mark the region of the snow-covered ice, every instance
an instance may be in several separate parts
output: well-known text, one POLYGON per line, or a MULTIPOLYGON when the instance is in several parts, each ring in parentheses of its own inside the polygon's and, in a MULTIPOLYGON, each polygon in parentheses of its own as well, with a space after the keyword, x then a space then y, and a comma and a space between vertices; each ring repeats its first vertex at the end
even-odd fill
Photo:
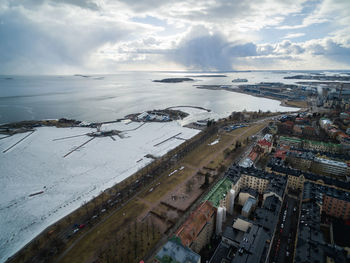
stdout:
POLYGON ((113 140, 109 137, 97 137, 85 145, 64 158, 65 154, 92 138, 85 134, 96 131, 95 129, 79 127, 73 128, 40 127, 32 134, 5 153, 2 152, 29 134, 19 134, 0 140, 0 184, 2 188, 0 195, 0 262, 4 261, 47 227, 74 210, 101 192, 126 178, 153 160, 144 156, 146 155, 161 156, 185 141, 175 138, 167 139, 177 134, 183 139, 189 139, 200 131, 180 126, 177 122, 155 123, 131 123, 127 124, 120 122, 102 125, 101 130, 108 130, 115 129, 123 132, 123 139, 115 135, 113 140), (54 139, 78 135, 82 136, 58 140, 54 139), (43 190, 42 194, 29 197, 29 195, 43 190))
POLYGON ((207 110, 197 108, 189 107, 174 107, 171 109, 175 110, 179 110, 189 114, 188 116, 183 119, 177 121, 182 125, 186 125, 190 123, 195 122, 199 120, 212 119, 219 119, 220 117, 220 115, 212 111, 208 112, 207 110))

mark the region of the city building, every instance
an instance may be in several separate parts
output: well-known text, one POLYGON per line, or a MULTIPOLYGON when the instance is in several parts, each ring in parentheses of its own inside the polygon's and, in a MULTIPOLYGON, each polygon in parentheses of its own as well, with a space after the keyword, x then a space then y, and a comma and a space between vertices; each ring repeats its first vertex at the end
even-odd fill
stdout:
POLYGON ((321 213, 324 209, 324 195, 330 194, 334 196, 334 191, 338 191, 333 188, 333 190, 328 187, 319 185, 309 182, 305 182, 303 193, 303 200, 301 207, 298 229, 297 243, 295 253, 294 262, 298 263, 311 262, 318 262, 322 263, 331 262, 338 262, 343 263, 347 262, 346 252, 343 248, 327 242, 321 230, 321 213))
POLYGON ((215 223, 215 212, 216 210, 210 202, 206 201, 199 206, 190 216, 186 221, 178 230, 175 235, 180 238, 182 244, 188 247, 194 251, 198 253, 204 246, 210 242, 210 239, 214 231, 215 223))
POLYGON ((271 141, 265 140, 267 139, 261 139, 263 140, 259 140, 257 144, 262 148, 264 153, 270 153, 272 149, 272 145, 271 141))
POLYGON ((175 238, 172 238, 160 249, 153 260, 153 262, 158 263, 175 263, 179 262, 194 263, 200 263, 201 261, 201 257, 190 249, 182 245, 180 240, 175 238))
POLYGON ((289 146, 293 148, 300 148, 302 145, 302 140, 298 138, 294 137, 280 136, 278 142, 278 143, 281 148, 281 145, 285 145, 289 146))
POLYGON ((224 262, 239 263, 249 263, 264 262, 268 254, 269 249, 271 241, 271 236, 264 228, 254 224, 248 223, 246 231, 228 226, 223 233, 221 242, 220 243, 209 262, 212 263, 220 263, 224 262))
POLYGON ((349 163, 318 157, 314 153, 309 152, 288 151, 286 161, 294 167, 294 168, 306 171, 310 171, 310 172, 327 176, 334 176, 340 178, 338 179, 346 180, 347 177, 350 176, 350 165, 349 163))
POLYGON ((229 200, 231 197, 229 193, 232 188, 233 183, 230 179, 226 177, 218 182, 205 197, 203 201, 208 201, 216 208, 221 207, 225 207, 227 211, 228 209, 229 211, 229 204, 230 204, 229 200))

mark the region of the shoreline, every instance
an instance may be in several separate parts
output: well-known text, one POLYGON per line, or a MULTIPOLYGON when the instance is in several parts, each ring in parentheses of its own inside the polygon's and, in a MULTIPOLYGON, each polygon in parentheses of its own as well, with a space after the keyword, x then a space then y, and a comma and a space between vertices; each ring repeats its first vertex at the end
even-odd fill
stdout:
POLYGON ((193 85, 198 89, 217 90, 221 90, 231 92, 242 93, 240 94, 250 95, 254 97, 270 99, 273 100, 278 101, 280 102, 280 106, 292 108, 299 108, 298 112, 299 111, 301 111, 306 110, 304 109, 308 107, 302 107, 294 106, 293 103, 288 103, 288 100, 281 100, 271 96, 263 96, 245 92, 241 91, 238 87, 239 86, 235 86, 235 88, 231 88, 230 86, 226 85, 193 85))

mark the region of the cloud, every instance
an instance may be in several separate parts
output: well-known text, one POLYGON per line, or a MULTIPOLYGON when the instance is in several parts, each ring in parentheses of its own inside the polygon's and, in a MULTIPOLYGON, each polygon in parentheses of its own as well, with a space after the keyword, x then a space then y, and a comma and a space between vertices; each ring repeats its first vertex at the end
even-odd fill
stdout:
POLYGON ((252 43, 233 43, 227 40, 224 35, 218 32, 214 33, 203 27, 194 27, 175 49, 170 52, 169 57, 176 62, 183 65, 187 68, 199 70, 232 70, 232 64, 237 58, 257 55, 256 45, 252 43))
POLYGON ((350 47, 348 46, 344 46, 343 44, 335 42, 333 39, 329 39, 325 40, 311 41, 305 44, 306 48, 307 48, 308 52, 315 56, 321 56, 333 61, 335 61, 343 63, 349 66, 350 64, 350 47))
POLYGON ((40 8, 40 6, 45 5, 55 5, 53 6, 62 5, 70 5, 79 7, 85 9, 95 10, 99 10, 100 9, 99 5, 96 1, 92 0, 24 0, 20 1, 12 0, 2 0, 8 3, 6 4, 11 7, 15 7, 22 6, 22 7, 31 9, 34 8, 40 8))
POLYGON ((306 35, 304 34, 306 33, 291 33, 287 34, 284 38, 285 39, 298 38, 306 35))
POLYGON ((122 40, 132 35, 134 31, 143 32, 142 28, 137 26, 125 24, 121 22, 102 18, 88 11, 80 10, 73 10, 63 6, 58 9, 50 6, 46 6, 45 10, 47 14, 53 14, 43 16, 35 11, 29 11, 16 7, 12 7, 0 12, 0 61, 0 73, 12 73, 16 72, 25 74, 38 72, 45 73, 64 71, 67 69, 76 70, 88 70, 93 55, 100 47, 109 43, 114 43, 122 40), (72 13, 79 16, 83 20, 89 18, 89 24, 70 18, 72 13), (64 18, 62 22, 59 17, 64 18))
POLYGON ((309 67, 316 66, 316 60, 330 63, 325 65, 349 65, 348 58, 350 43, 350 0, 253 0, 249 1, 233 0, 216 0, 206 1, 186 0, 172 1, 140 0, 136 1, 118 0, 2 0, 0 4, 0 73, 46 73, 88 71, 100 71, 111 72, 123 68, 138 68, 141 64, 143 69, 157 68, 165 70, 166 65, 177 65, 178 69, 225 70, 240 67, 253 67, 252 63, 256 62, 256 66, 264 68, 268 65, 301 65, 309 67))

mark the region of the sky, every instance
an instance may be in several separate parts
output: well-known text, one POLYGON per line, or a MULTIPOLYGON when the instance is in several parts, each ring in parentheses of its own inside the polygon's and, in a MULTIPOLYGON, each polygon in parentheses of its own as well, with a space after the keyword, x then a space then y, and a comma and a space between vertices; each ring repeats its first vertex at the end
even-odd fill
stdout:
POLYGON ((252 70, 297 70, 350 69, 350 0, 210 0, 206 1, 190 0, 54 0, 0 0, 0 74, 63 74, 86 73, 114 73, 119 71, 140 70, 178 71, 183 70, 208 71, 252 70))

